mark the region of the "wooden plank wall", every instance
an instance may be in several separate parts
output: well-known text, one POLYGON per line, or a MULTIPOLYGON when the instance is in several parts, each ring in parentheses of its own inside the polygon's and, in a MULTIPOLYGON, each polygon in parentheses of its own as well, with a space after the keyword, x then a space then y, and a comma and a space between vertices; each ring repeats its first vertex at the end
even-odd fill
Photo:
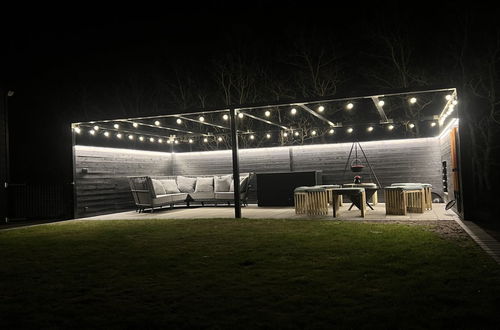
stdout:
POLYGON ((75 191, 76 195, 75 212, 75 217, 81 217, 114 212, 134 208, 134 202, 126 176, 137 175, 164 175, 169 173, 172 158, 170 153, 130 151, 132 150, 93 147, 75 146, 75 191))
MULTIPOLYGON (((126 175, 179 175, 224 174, 232 173, 231 150, 204 152, 178 153, 172 155, 169 153, 153 156, 146 152, 141 155, 124 154, 107 152, 98 152, 99 148, 84 151, 76 148, 76 162, 77 210, 82 211, 85 206, 92 206, 92 211, 104 213, 120 208, 133 207, 133 203, 128 191, 128 185, 125 179, 126 175), (92 166, 96 172, 83 175, 79 172, 82 168, 92 166)), ((441 174, 441 152, 439 140, 435 138, 423 138, 419 139, 364 142, 361 144, 383 187, 394 182, 423 182, 432 184, 436 192, 442 195, 441 174)), ((348 170, 347 175, 343 176, 344 167, 352 144, 347 143, 307 146, 250 149, 240 150, 240 172, 289 172, 291 168, 298 171, 323 170, 323 184, 333 184, 351 182, 354 174, 348 170)), ((249 198, 250 202, 256 202, 256 181, 251 183, 249 198)), ((361 173, 364 182, 370 181, 367 167, 361 173)), ((378 195, 383 201, 383 194, 378 195)), ((89 215, 85 213, 78 216, 89 215)))
MULTIPOLYGON (((440 145, 441 161, 446 161, 447 165, 447 175, 448 193, 446 194, 443 193, 442 197, 445 197, 445 202, 455 199, 454 192, 452 173, 451 150, 450 137, 450 133, 448 133, 443 135, 440 139, 440 145)), ((441 187, 442 189, 442 182, 441 187)))

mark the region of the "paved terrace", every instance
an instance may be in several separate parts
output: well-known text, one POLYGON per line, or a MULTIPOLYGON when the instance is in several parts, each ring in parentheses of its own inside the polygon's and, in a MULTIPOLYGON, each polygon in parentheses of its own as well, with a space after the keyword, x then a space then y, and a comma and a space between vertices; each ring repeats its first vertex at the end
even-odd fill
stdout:
MULTIPOLYGON (((194 206, 188 207, 182 206, 178 206, 173 209, 168 208, 158 209, 153 212, 138 213, 134 211, 122 212, 98 216, 83 218, 78 220, 117 220, 166 219, 201 218, 234 218, 234 208, 226 206, 209 206, 194 206)), ((350 204, 346 203, 340 208, 339 216, 335 220, 359 221, 361 220, 368 221, 394 221, 407 220, 416 221, 420 220, 425 221, 452 221, 460 219, 452 210, 445 210, 445 204, 441 203, 433 204, 433 209, 422 213, 409 213, 405 216, 401 215, 385 215, 385 203, 380 203, 374 206, 374 210, 367 209, 365 218, 362 218, 358 209, 354 207, 349 211, 350 204)), ((255 219, 262 218, 270 219, 274 218, 303 219, 334 219, 330 207, 328 216, 318 216, 296 215, 293 207, 259 207, 253 203, 246 207, 242 207, 242 217, 255 219)))

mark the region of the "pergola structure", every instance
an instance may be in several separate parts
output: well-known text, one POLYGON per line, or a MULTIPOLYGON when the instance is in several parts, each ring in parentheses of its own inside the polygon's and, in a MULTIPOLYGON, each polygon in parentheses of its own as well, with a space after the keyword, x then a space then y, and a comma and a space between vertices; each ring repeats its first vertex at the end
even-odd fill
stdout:
POLYGON ((458 125, 457 92, 455 88, 437 89, 342 98, 328 98, 287 103, 245 106, 232 106, 220 109, 132 118, 113 119, 73 123, 72 128, 74 145, 81 145, 176 153, 223 150, 232 149, 232 167, 235 186, 235 217, 241 217, 241 209, 239 191, 239 149, 264 148, 316 145, 360 141, 377 141, 432 137, 439 136, 447 132, 450 128, 458 125))

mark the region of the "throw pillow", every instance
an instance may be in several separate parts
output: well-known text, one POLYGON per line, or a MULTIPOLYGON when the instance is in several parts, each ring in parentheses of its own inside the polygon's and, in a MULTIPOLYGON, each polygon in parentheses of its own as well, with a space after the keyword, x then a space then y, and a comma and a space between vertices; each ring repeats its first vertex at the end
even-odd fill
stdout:
POLYGON ((160 181, 155 179, 151 179, 153 186, 154 191, 156 195, 156 196, 161 195, 165 195, 166 193, 165 189, 160 181))
POLYGON ((194 192, 196 182, 196 178, 192 178, 181 176, 177 176, 177 184, 179 191, 185 193, 189 193, 194 192))
POLYGON ((178 189, 176 181, 173 179, 163 179, 165 180, 160 180, 160 181, 165 189, 166 193, 167 194, 180 193, 180 190, 178 189))
POLYGON ((196 181, 196 187, 195 192, 213 192, 214 190, 214 181, 213 177, 198 177, 196 181))
MULTIPOLYGON (((248 182, 248 177, 250 176, 244 176, 240 177, 240 192, 246 190, 246 185, 248 182)), ((234 192, 234 180, 231 181, 229 192, 234 192)))
POLYGON ((232 177, 231 175, 227 175, 223 176, 214 176, 214 180, 215 192, 228 192, 230 188, 232 177))

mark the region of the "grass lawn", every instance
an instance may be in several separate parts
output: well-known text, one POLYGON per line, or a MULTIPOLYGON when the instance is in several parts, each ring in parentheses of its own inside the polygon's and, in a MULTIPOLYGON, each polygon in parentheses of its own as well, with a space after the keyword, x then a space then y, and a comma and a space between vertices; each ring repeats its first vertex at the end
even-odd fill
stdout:
POLYGON ((432 230, 432 226, 419 226, 328 221, 211 219, 207 220, 77 221, 23 228, 0 232, 0 327, 4 329, 37 328, 230 328, 366 328, 497 328, 500 323, 500 267, 468 238, 460 235, 449 238, 432 230))

